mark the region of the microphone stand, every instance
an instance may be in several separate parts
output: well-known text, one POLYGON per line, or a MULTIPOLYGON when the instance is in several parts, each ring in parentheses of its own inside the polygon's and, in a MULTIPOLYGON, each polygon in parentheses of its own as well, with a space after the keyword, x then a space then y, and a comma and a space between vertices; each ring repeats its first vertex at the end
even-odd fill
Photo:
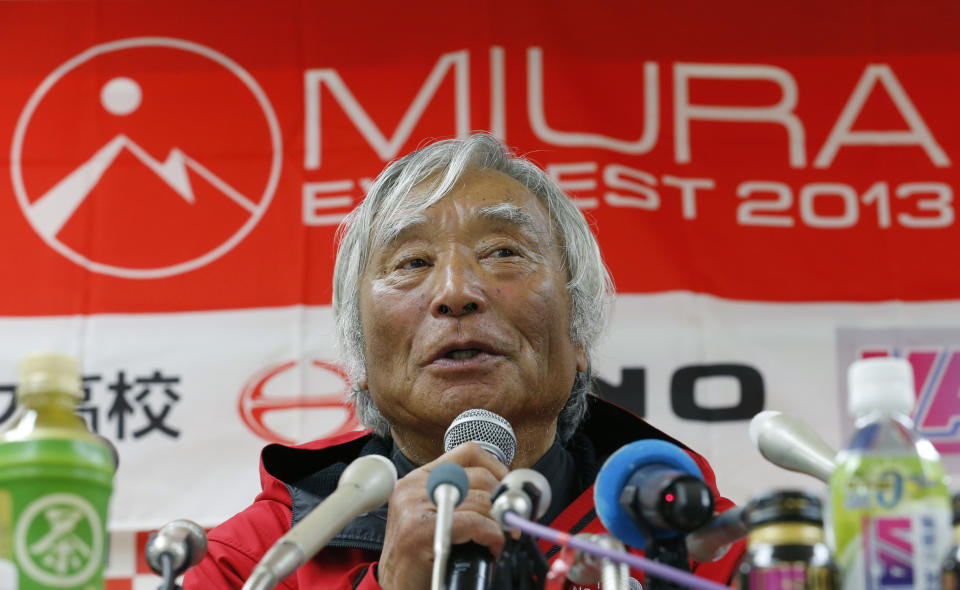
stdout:
POLYGON ((471 542, 457 545, 456 552, 453 552, 447 564, 446 579, 446 588, 450 590, 491 590, 494 569, 492 553, 485 547, 476 543, 471 542))
POLYGON ((159 559, 161 566, 161 575, 163 580, 157 590, 183 590, 181 586, 176 584, 172 560, 174 559, 168 554, 164 554, 159 557, 159 559))
MULTIPOLYGON (((644 550, 647 557, 652 560, 686 572, 690 572, 688 553, 686 547, 685 539, 683 535, 668 539, 659 539, 650 534, 646 534, 646 546, 644 550)), ((649 573, 645 587, 649 590, 685 590, 687 586, 666 580, 649 573)))
POLYGON ((549 565, 536 543, 529 535, 523 534, 518 540, 508 536, 502 553, 494 569, 493 588, 508 588, 514 590, 543 590, 549 569, 549 565))

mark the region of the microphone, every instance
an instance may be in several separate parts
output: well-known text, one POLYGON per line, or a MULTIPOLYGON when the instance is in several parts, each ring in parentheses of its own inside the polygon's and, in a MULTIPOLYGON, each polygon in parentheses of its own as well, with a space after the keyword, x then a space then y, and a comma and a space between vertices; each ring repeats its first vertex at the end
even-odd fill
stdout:
MULTIPOLYGON (((629 590, 630 586, 629 566, 625 563, 617 563, 609 558, 595 555, 577 550, 574 555, 574 559, 567 574, 567 578, 575 584, 582 586, 591 586, 600 582, 599 588, 605 589, 612 588, 616 590, 629 590)), ((612 552, 622 552, 626 550, 622 542, 609 535, 582 533, 576 536, 612 552)))
POLYGON ((481 409, 472 409, 461 413, 451 423, 444 435, 444 449, 446 453, 464 442, 475 442, 492 454, 505 465, 509 467, 513 460, 517 447, 516 437, 510 424, 506 419, 493 412, 481 409))
POLYGON ((647 544, 647 537, 657 540, 673 539, 684 533, 699 529, 713 517, 714 502, 711 491, 703 481, 700 469, 688 454, 672 443, 655 439, 647 439, 633 442, 622 447, 609 457, 601 468, 594 486, 594 499, 597 514, 608 531, 628 545, 641 549, 647 544))
POLYGON ((150 535, 145 550, 145 556, 149 565, 155 572, 163 577, 165 586, 172 589, 174 579, 201 561, 207 550, 207 539, 204 530, 194 522, 180 519, 172 521, 164 525, 157 531, 150 535))
POLYGON ((452 520, 454 508, 461 503, 466 496, 469 489, 469 481, 465 470, 458 464, 450 462, 444 462, 434 468, 429 475, 427 485, 429 497, 437 507, 437 513, 433 548, 434 552, 434 561, 431 585, 431 590, 442 590, 443 579, 450 553, 452 520))
POLYGON ((703 563, 715 561, 723 557, 729 549, 731 544, 745 537, 748 531, 743 513, 744 509, 741 505, 730 509, 715 517, 704 526, 686 536, 685 543, 689 557, 695 561, 703 563))
MULTIPOLYGON (((444 434, 444 449, 446 453, 465 442, 475 442, 492 454, 507 467, 512 463, 517 447, 516 437, 508 421, 496 413, 481 409, 470 409, 457 416, 444 434)), ((493 557, 488 548, 474 543, 464 543, 452 548, 450 561, 447 571, 447 590, 489 590, 493 577, 493 557)))
POLYGON ((798 418, 776 411, 764 411, 755 415, 751 421, 749 429, 751 440, 763 456, 774 464, 785 469, 810 475, 827 483, 836 465, 835 460, 836 452, 808 425, 798 418))
POLYGON ((506 513, 512 512, 527 520, 538 520, 548 511, 552 498, 552 490, 545 476, 533 469, 518 469, 508 473, 493 494, 491 514, 505 532, 513 532, 518 529, 507 524, 505 520, 506 513))
POLYGON ((356 516, 374 510, 387 502, 397 481, 396 468, 388 458, 378 455, 368 455, 356 459, 344 470, 334 491, 274 544, 256 566, 244 585, 242 590, 269 590, 294 572, 321 549, 356 516))

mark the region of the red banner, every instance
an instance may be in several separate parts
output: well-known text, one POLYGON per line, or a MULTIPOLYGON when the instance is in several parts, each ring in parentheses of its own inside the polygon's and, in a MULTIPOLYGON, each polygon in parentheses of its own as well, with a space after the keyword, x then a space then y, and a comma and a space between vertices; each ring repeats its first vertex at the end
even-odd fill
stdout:
POLYGON ((737 299, 775 301, 960 299, 955 188, 960 145, 955 106, 960 100, 957 8, 950 2, 808 4, 802 13, 771 4, 632 3, 561 10, 552 3, 437 4, 428 10, 303 2, 102 2, 0 2, 0 136, 8 138, 0 185, 0 233, 6 254, 0 258, 0 316, 221 309, 329 303, 335 227, 386 162, 431 139, 488 129, 555 175, 592 221, 620 292, 688 290, 737 299))

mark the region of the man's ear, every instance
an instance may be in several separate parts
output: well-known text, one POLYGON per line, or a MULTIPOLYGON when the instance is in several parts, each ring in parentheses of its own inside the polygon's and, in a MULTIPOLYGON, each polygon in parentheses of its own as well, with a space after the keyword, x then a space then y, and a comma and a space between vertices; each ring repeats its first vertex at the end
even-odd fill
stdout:
POLYGON ((576 347, 576 358, 577 362, 576 367, 577 372, 586 372, 589 366, 587 354, 584 344, 577 344, 576 347))

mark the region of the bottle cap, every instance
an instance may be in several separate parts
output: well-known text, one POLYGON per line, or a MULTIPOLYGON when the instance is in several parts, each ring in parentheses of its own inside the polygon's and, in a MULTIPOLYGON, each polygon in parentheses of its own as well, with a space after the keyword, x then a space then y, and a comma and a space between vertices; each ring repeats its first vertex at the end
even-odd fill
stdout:
POLYGON ((745 508, 744 519, 749 529, 759 526, 776 522, 803 522, 822 526, 822 505, 820 499, 811 493, 801 490, 776 490, 754 497, 745 508))
POLYGON ((20 362, 19 381, 17 388, 17 396, 21 397, 32 394, 57 392, 68 394, 78 399, 83 397, 79 363, 75 357, 66 354, 45 352, 29 354, 20 362))
POLYGON ((915 404, 914 385, 912 366, 907 360, 895 357, 875 357, 854 361, 848 371, 848 411, 854 416, 873 410, 910 414, 915 404))

